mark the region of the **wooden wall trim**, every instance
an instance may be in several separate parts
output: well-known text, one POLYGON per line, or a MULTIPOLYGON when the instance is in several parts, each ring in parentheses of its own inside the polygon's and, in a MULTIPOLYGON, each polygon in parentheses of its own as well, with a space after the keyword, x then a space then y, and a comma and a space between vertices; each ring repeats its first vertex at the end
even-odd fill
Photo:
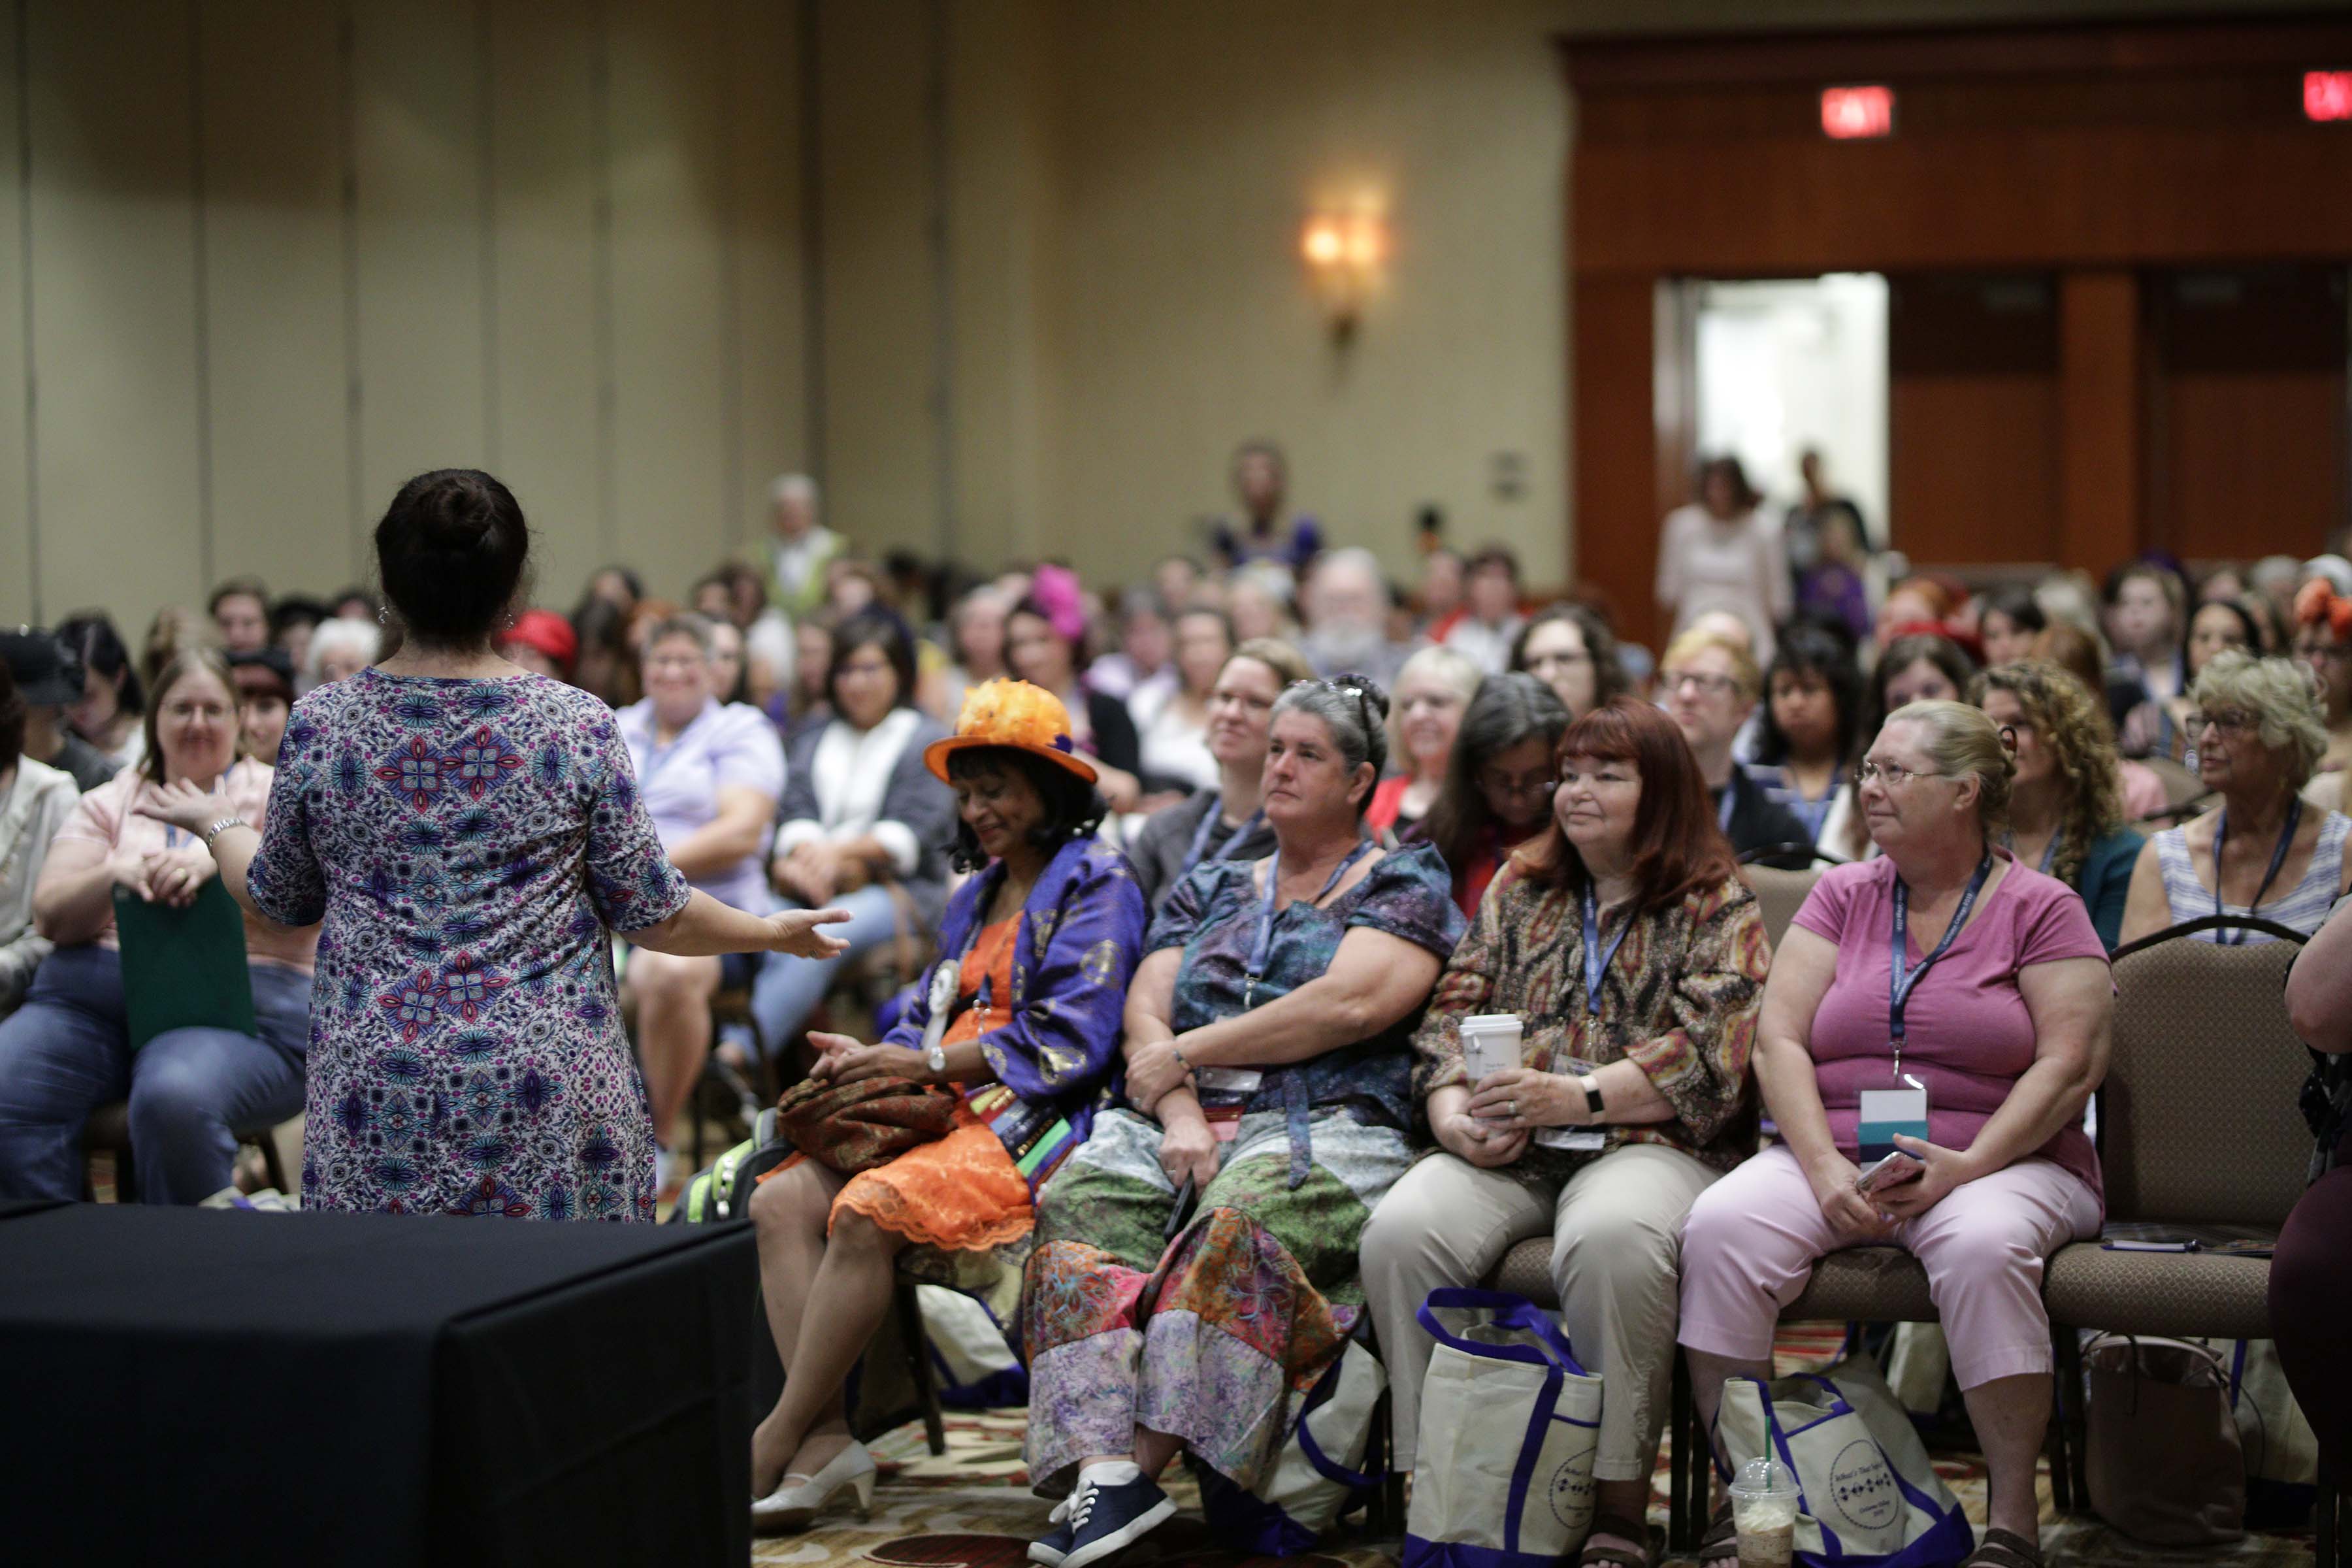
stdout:
POLYGON ((2071 272, 2059 281, 2060 528, 2056 558, 2061 565, 2100 573, 2138 549, 2146 467, 2143 450, 2145 354, 2137 276, 2126 268, 2071 272))

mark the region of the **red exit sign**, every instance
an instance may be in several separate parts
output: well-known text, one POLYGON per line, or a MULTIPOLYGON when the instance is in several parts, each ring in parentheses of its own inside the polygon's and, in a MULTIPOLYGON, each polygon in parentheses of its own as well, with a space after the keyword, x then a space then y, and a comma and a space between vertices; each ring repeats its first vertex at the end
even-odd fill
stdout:
POLYGON ((2352 121, 2352 71, 2308 71, 2304 78, 2304 110, 2308 120, 2316 122, 2335 122, 2352 121))
POLYGON ((1854 85, 1826 88, 1821 92, 1821 125, 1825 135, 1835 140, 1883 139, 1893 132, 1895 97, 1892 88, 1883 85, 1854 85))

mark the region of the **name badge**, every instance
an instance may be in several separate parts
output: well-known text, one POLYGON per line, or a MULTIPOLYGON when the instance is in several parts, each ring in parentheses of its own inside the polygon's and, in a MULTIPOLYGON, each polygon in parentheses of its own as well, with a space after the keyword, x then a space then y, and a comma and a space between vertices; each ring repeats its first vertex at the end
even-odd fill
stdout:
POLYGON ((1928 1139, 1928 1095, 1924 1086, 1907 1078, 1904 1088, 1861 1091, 1860 1098, 1858 1140, 1860 1162, 1866 1164, 1898 1152, 1892 1140, 1898 1134, 1925 1141, 1928 1139))
POLYGON ((1532 1142, 1547 1148, 1574 1152, 1599 1152, 1606 1147, 1607 1135, 1605 1130, 1591 1127, 1542 1129, 1532 1134, 1532 1142))
POLYGON ((1202 1090, 1214 1093, 1249 1094, 1257 1092, 1262 1084, 1264 1076, 1262 1070, 1217 1067, 1196 1068, 1194 1077, 1197 1086, 1202 1090))

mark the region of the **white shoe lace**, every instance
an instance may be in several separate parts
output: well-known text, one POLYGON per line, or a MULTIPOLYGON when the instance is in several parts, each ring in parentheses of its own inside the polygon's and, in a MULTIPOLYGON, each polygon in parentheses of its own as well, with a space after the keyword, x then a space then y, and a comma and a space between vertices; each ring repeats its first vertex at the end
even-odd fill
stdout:
POLYGON ((1082 1480, 1074 1493, 1061 1507, 1068 1511, 1068 1520, 1075 1533, 1084 1530, 1100 1489, 1096 1485, 1082 1480))

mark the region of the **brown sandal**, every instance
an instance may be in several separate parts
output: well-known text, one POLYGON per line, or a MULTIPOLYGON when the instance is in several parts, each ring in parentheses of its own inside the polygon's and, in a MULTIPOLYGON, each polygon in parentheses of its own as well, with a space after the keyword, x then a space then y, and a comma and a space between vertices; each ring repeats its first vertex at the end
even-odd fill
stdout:
POLYGON ((1988 1529, 1982 1542, 1972 1554, 1963 1561, 1962 1568, 2043 1568, 2044 1561, 2038 1542, 2002 1529, 1988 1529))
POLYGON ((1609 1534, 1645 1543, 1643 1549, 1587 1544, 1578 1560, 1579 1568, 1651 1568, 1657 1559, 1657 1542, 1645 1521, 1612 1513, 1597 1513, 1591 1523, 1589 1534, 1609 1534))
POLYGON ((1721 1564, 1734 1563, 1738 1557, 1737 1532, 1729 1500, 1726 1500, 1718 1504, 1698 1545, 1697 1561, 1702 1564, 1721 1564))

